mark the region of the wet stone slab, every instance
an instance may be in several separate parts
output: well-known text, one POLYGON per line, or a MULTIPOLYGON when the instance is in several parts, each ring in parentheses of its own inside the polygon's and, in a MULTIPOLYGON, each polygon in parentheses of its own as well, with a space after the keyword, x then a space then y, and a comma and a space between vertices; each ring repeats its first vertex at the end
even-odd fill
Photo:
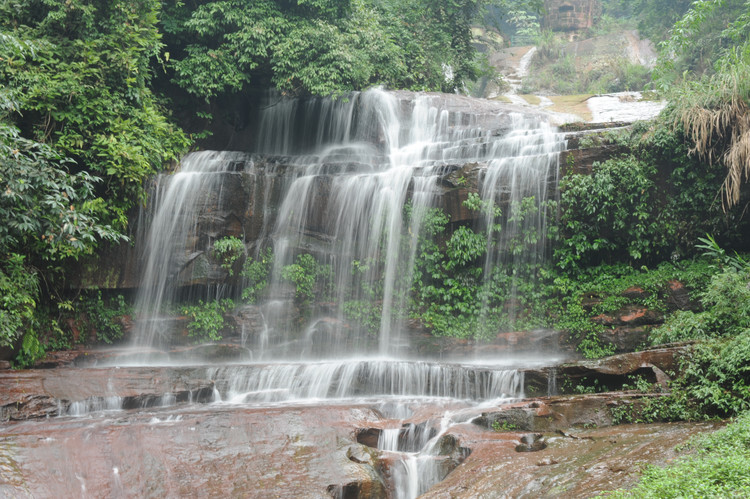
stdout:
POLYGON ((9 424, 0 427, 0 447, 3 451, 3 487, 0 491, 10 497, 276 497, 284 498, 331 497, 331 491, 343 490, 358 491, 358 497, 386 497, 381 478, 365 459, 351 459, 354 429, 377 419, 376 413, 368 408, 324 406, 259 409, 215 405, 126 414, 119 417, 65 418, 9 424))
POLYGON ((664 465, 676 457, 675 447, 694 435, 719 429, 720 423, 665 423, 661 424, 624 425, 598 429, 577 430, 545 434, 531 439, 531 445, 527 433, 509 432, 495 432, 479 429, 474 425, 463 425, 454 429, 454 434, 473 451, 462 465, 429 491, 423 498, 499 498, 503 497, 524 498, 572 498, 591 497, 600 492, 630 486, 637 481, 642 464, 664 465), (542 437, 545 445, 533 446, 542 437))

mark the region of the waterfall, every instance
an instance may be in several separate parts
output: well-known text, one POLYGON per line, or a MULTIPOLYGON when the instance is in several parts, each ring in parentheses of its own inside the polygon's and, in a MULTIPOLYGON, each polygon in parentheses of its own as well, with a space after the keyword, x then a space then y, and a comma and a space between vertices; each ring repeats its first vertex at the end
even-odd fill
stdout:
MULTIPOLYGON (((270 95, 261 109, 257 150, 252 157, 244 153, 195 152, 185 157, 178 173, 158 178, 152 197, 153 212, 144 253, 147 261, 137 306, 140 318, 137 345, 165 347, 160 327, 163 310, 181 291, 204 279, 212 237, 201 236, 201 224, 210 226, 212 214, 203 213, 205 192, 221 193, 247 176, 274 178, 253 186, 248 212, 263 214, 256 233, 240 232, 250 255, 257 255, 266 240, 273 244, 273 262, 265 302, 259 305, 264 331, 254 336, 243 329, 243 343, 253 350, 253 359, 333 357, 366 353, 381 356, 402 356, 409 352, 410 338, 405 332, 405 311, 412 284, 418 237, 431 209, 438 207, 442 178, 466 165, 476 164, 478 189, 484 202, 504 207, 501 232, 495 231, 491 209, 483 222, 488 235, 484 277, 489 278, 496 267, 541 262, 546 251, 544 206, 556 183, 559 153, 565 146, 562 136, 538 117, 505 111, 456 96, 396 93, 375 89, 335 99, 291 99, 270 95), (327 296, 315 299, 331 303, 324 314, 297 317, 286 271, 302 253, 311 253, 327 273, 327 296), (364 326, 347 324, 346 311, 359 307, 376 316, 368 332, 364 326)), ((205 299, 220 298, 234 291, 216 286, 205 291, 205 299)), ((210 199, 215 211, 223 201, 210 199)))
POLYGON ((349 360, 343 361, 261 364, 253 366, 226 366, 210 369, 206 378, 214 380, 223 400, 228 402, 241 403, 250 401, 264 403, 332 399, 347 400, 358 397, 401 400, 415 397, 440 398, 472 401, 517 398, 523 398, 524 374, 516 370, 451 364, 405 361, 375 360, 349 360))
POLYGON ((140 229, 146 233, 141 251, 142 259, 145 263, 136 304, 140 320, 138 333, 134 340, 137 346, 159 347, 168 344, 169 338, 164 337, 166 317, 164 307, 173 303, 177 290, 173 284, 179 275, 195 271, 196 248, 208 248, 211 240, 200 241, 199 223, 202 216, 206 216, 205 208, 209 203, 209 197, 215 195, 221 200, 226 179, 225 173, 244 167, 245 155, 241 153, 227 152, 203 151, 190 154, 183 159, 180 170, 173 175, 159 176, 151 193, 154 212, 149 218, 149 226, 140 229))

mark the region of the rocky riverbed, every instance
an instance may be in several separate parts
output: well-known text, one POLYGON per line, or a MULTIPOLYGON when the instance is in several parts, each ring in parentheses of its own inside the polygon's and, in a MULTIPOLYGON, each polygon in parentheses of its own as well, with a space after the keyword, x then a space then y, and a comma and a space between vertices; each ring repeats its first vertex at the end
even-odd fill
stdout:
MULTIPOLYGON (((429 395, 438 381, 450 378, 447 374, 427 376, 421 393, 368 394, 376 383, 365 386, 361 372, 352 392, 343 391, 343 373, 332 377, 323 397, 260 397, 257 393, 231 398, 228 379, 246 371, 268 373, 279 366, 236 363, 219 368, 204 365, 147 367, 80 367, 63 361, 57 368, 22 371, 0 371, 2 422, 0 426, 1 474, 0 493, 8 497, 403 497, 404 462, 429 460, 432 472, 424 485, 424 497, 581 497, 633 484, 643 463, 664 464, 676 456, 674 448, 694 434, 717 429, 718 423, 702 423, 614 425, 612 408, 640 403, 659 394, 622 390, 624 381, 634 373, 658 384, 680 348, 621 355, 596 362, 576 362, 558 366, 512 371, 515 380, 524 380, 517 394, 491 398, 429 395), (570 395, 571 386, 608 384, 614 391, 570 395), (552 373, 561 395, 535 396, 552 373), (384 448, 384 436, 390 431, 394 439, 393 449, 384 448)), ((409 362, 362 361, 372 375, 379 365, 387 377, 408 368, 409 362)), ((489 368, 441 365, 456 380, 459 372, 476 382, 489 368)), ((77 365, 93 364, 113 358, 111 352, 78 352, 77 365)), ((302 380, 290 380, 289 387, 299 386, 302 380)))

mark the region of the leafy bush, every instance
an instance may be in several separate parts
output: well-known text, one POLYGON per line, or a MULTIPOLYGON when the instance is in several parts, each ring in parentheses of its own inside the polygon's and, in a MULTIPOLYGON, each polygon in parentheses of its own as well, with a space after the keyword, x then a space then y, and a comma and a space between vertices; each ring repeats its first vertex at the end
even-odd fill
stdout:
POLYGON ((85 314, 84 325, 91 328, 91 332, 95 332, 96 340, 107 344, 111 344, 121 339, 124 333, 123 325, 119 319, 123 317, 132 315, 133 311, 133 307, 125 299, 123 295, 119 294, 106 300, 102 298, 102 292, 100 290, 80 298, 78 310, 85 314))
POLYGON ((376 334, 379 330, 381 325, 382 307, 370 301, 360 300, 351 300, 344 302, 343 307, 344 315, 347 319, 351 320, 364 327, 366 331, 372 334, 376 334))
POLYGON ((669 343, 700 339, 706 339, 715 336, 715 326, 712 320, 713 318, 711 314, 706 312, 696 313, 692 311, 677 311, 668 317, 663 325, 650 332, 649 337, 650 342, 654 345, 659 345, 669 343))
POLYGON ((25 137, 49 144, 62 156, 73 158, 88 175, 107 178, 81 201, 96 202, 98 218, 121 231, 127 224, 127 211, 145 197, 144 180, 163 166, 167 161, 174 160, 188 144, 185 135, 170 124, 148 85, 152 74, 150 67, 151 59, 159 54, 162 47, 156 24, 160 3, 155 0, 139 2, 88 0, 72 0, 68 3, 32 1, 20 4, 3 3, 0 7, 0 29, 5 37, 11 35, 24 49, 12 63, 0 65, 0 80, 16 102, 9 117, 25 137))
POLYGON ((750 328, 750 270, 738 271, 733 266, 712 276, 708 285, 704 291, 699 294, 704 311, 697 313, 689 311, 679 311, 668 317, 665 324, 651 332, 650 339, 653 345, 671 342, 698 339, 706 339, 737 334, 750 328))
POLYGON ((240 274, 243 279, 243 283, 242 300, 252 303, 256 302, 263 290, 267 287, 269 274, 273 265, 273 252, 272 248, 267 248, 265 252, 260 251, 260 258, 256 260, 251 257, 247 257, 244 263, 240 274))
POLYGON ((213 250, 218 257, 222 266, 228 273, 230 277, 234 275, 234 263, 244 255, 245 251, 245 246, 241 239, 232 236, 219 239, 214 242, 213 250))
POLYGON ((39 285, 37 275, 27 270, 24 265, 24 256, 12 253, 0 260, 0 347, 13 347, 23 331, 27 331, 33 327, 34 312, 39 295, 39 285))
POLYGON ((85 172, 71 174, 68 168, 74 165, 71 160, 64 158, 49 146, 22 138, 18 129, 0 122, 0 181, 3 193, 0 197, 0 215, 4 221, 0 228, 0 250, 7 252, 13 250, 22 251, 40 260, 58 260, 92 253, 99 240, 117 241, 125 238, 109 226, 100 223, 100 205, 94 196, 95 184, 101 181, 85 172))
POLYGON ((228 299, 205 302, 200 299, 198 305, 186 306, 182 308, 182 313, 188 316, 190 320, 187 325, 188 333, 189 337, 194 338, 196 342, 209 341, 219 341, 223 338, 221 332, 225 326, 225 322, 223 314, 234 307, 233 301, 228 299))
POLYGON ((619 257, 628 257, 633 261, 641 261, 650 256, 656 256, 665 245, 663 230, 657 223, 656 203, 653 198, 655 186, 654 179, 656 169, 632 156, 628 156, 595 165, 592 175, 571 174, 561 182, 560 221, 562 240, 555 252, 555 258, 560 268, 569 269, 582 265, 594 265, 604 262, 611 262, 619 257))
POLYGON ((479 71, 470 31, 471 24, 481 12, 481 1, 423 0, 285 2, 270 0, 239 0, 232 2, 179 3, 166 6, 163 19, 166 43, 173 56, 169 62, 174 71, 173 82, 195 96, 208 99, 270 84, 287 93, 327 95, 362 89, 375 84, 385 84, 394 87, 451 91, 476 78, 479 71), (453 78, 446 78, 446 67, 451 67, 453 78))
POLYGON ((734 336, 701 343, 694 346, 682 361, 680 377, 673 382, 672 390, 677 393, 684 392, 686 399, 686 405, 696 419, 703 415, 724 417, 733 416, 750 408, 750 328, 734 336))
POLYGON ((292 282, 295 286, 295 298, 298 302, 305 303, 309 303, 315 296, 314 291, 318 282, 330 277, 331 269, 329 265, 320 265, 311 254, 301 254, 297 256, 294 264, 288 265, 283 267, 281 273, 282 279, 292 282))

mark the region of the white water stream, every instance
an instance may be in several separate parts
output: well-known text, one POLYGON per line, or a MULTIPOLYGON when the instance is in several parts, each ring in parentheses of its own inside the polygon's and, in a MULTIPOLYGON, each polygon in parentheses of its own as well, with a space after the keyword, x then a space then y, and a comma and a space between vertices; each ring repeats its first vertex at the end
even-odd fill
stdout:
MULTIPOLYGON (((159 177, 153 191, 144 256, 146 261, 138 302, 139 322, 135 345, 140 349, 167 350, 168 311, 185 292, 185 283, 203 282, 201 260, 221 234, 212 234, 214 211, 244 175, 273 176, 276 196, 266 184, 262 206, 252 206, 263 213, 262 237, 272 241, 274 260, 266 302, 260 304, 262 333, 241 335, 255 363, 205 367, 205 379, 215 382, 214 404, 278 405, 344 401, 373 401, 394 417, 407 417, 409 405, 446 399, 468 403, 523 397, 523 373, 498 365, 483 366, 404 360, 412 350, 403 313, 411 286, 418 234, 441 193, 441 178, 457 170, 477 176, 480 196, 485 203, 507 207, 499 219, 490 211, 479 223, 488 231, 484 276, 490 276, 496 268, 517 268, 542 261, 546 252, 544 203, 555 195, 560 153, 566 147, 562 135, 536 116, 491 110, 459 111, 445 104, 445 96, 395 94, 376 89, 344 98, 296 100, 270 96, 260 117, 257 154, 205 151, 187 155, 176 174, 159 177), (282 278, 283 269, 294 263, 299 253, 309 253, 332 268, 328 315, 309 317, 303 326, 291 312, 288 286, 282 278), (355 324, 346 326, 344 302, 378 303, 381 324, 375 336, 355 324)), ((414 498, 444 477, 441 458, 432 452, 452 420, 447 414, 438 431, 404 436, 403 428, 383 431, 380 449, 402 456, 391 477, 398 498, 414 498)), ((91 411, 116 409, 122 402, 107 396, 73 403, 66 413, 83 416, 91 411)), ((231 290, 216 285, 201 291, 204 300, 225 298, 231 290)), ((259 257, 262 241, 243 241, 253 257, 259 257)), ((168 395, 148 404, 171 405, 176 399, 168 395)))
MULTIPOLYGON (((260 206, 264 213, 276 213, 274 225, 263 230, 273 240, 274 260, 269 301, 264 307, 265 333, 249 342, 255 360, 288 357, 309 358, 311 337, 317 350, 330 357, 375 351, 379 356, 400 355, 409 347, 404 331, 403 311, 411 285, 417 238, 429 210, 435 206, 441 176, 452 169, 476 162, 482 199, 511 206, 530 200, 525 218, 505 213, 501 237, 489 230, 486 276, 498 265, 517 266, 544 258, 546 226, 543 207, 557 178, 559 152, 566 147, 561 135, 539 118, 513 113, 495 114, 495 118, 447 109, 441 96, 421 94, 407 98, 376 89, 347 98, 300 100, 269 98, 261 118, 258 152, 280 156, 288 166, 283 176, 279 205, 260 206), (347 331, 343 342, 339 328, 326 328, 332 321, 312 317, 301 337, 289 311, 289 303, 275 298, 285 296, 282 268, 294 263, 301 250, 315 254, 318 260, 332 266, 333 322, 343 323, 345 303, 378 303, 381 311, 374 351, 372 335, 363 330, 347 331), (521 237, 534 240, 521 252, 508 247, 521 237), (407 205, 411 216, 403 217, 407 205)), ((221 198, 225 182, 235 182, 234 174, 261 175, 247 154, 221 152, 199 152, 186 157, 178 174, 158 179, 145 254, 147 262, 138 303, 141 318, 137 346, 162 347, 159 316, 151 314, 167 308, 175 296, 174 283, 188 265, 210 247, 212 240, 200 240, 199 218, 209 216, 200 211, 207 192, 221 198)), ((205 300, 221 297, 222 289, 215 289, 206 295, 205 300)), ((493 227, 491 213, 484 224, 493 227)))

